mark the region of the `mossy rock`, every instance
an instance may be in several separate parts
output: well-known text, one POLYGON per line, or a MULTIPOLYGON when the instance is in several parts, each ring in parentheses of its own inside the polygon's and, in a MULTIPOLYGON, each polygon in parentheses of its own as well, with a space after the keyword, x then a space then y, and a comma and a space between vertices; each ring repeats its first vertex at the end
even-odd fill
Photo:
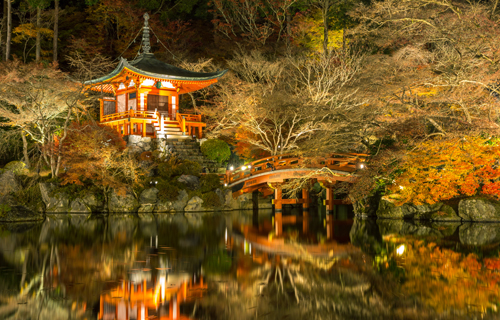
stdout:
POLYGON ((3 170, 6 171, 11 171, 15 174, 17 175, 21 175, 25 174, 29 171, 24 162, 20 161, 11 161, 4 166, 3 170))
POLYGON ((0 222, 13 222, 36 221, 40 221, 44 219, 43 215, 32 211, 26 207, 22 206, 11 206, 7 204, 0 204, 0 222))

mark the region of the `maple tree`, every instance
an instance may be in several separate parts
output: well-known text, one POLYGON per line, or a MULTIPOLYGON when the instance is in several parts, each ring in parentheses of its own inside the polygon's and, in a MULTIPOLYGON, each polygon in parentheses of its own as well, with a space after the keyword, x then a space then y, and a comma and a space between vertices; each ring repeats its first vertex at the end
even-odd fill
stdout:
POLYGON ((125 193, 127 185, 132 186, 140 184, 140 181, 143 174, 142 170, 135 160, 128 153, 126 149, 126 144, 121 135, 111 128, 98 125, 93 122, 85 122, 81 123, 73 122, 68 129, 68 135, 64 143, 62 150, 63 165, 66 169, 60 180, 63 185, 68 184, 84 185, 89 183, 100 188, 107 193, 110 189, 114 189, 118 192, 125 193))
POLYGON ((393 183, 389 185, 387 189, 390 193, 389 198, 394 200, 396 204, 411 203, 418 205, 425 203, 431 204, 459 196, 472 196, 480 193, 500 200, 500 168, 500 140, 493 138, 467 137, 424 142, 418 148, 407 155, 399 167, 403 172, 395 177, 393 183))

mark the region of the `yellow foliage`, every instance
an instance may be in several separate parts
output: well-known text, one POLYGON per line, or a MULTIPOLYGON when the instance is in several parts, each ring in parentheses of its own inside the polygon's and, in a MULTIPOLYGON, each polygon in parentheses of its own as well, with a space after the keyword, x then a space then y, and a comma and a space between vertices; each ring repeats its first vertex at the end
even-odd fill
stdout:
MULTIPOLYGON (((318 52, 323 51, 324 31, 323 20, 319 8, 315 13, 309 16, 301 16, 295 19, 297 34, 295 38, 296 43, 302 46, 318 52)), ((328 47, 331 49, 342 48, 343 38, 343 30, 328 30, 328 47)))
MULTIPOLYGON (((15 35, 12 40, 12 41, 17 43, 21 43, 27 39, 34 38, 36 38, 37 29, 34 24, 30 23, 25 23, 27 24, 22 24, 13 29, 13 32, 15 35)), ((41 28, 37 30, 39 30, 42 36, 42 37, 46 37, 49 38, 53 37, 53 30, 46 28, 41 28)))

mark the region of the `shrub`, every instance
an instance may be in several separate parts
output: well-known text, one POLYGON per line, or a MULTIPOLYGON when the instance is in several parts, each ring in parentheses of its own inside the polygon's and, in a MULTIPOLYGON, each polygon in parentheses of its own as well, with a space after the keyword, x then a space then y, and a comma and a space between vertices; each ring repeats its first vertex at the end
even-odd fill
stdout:
POLYGON ((230 148, 229 148, 228 144, 221 140, 217 139, 209 139, 201 145, 201 151, 208 159, 216 161, 222 163, 226 161, 230 158, 231 154, 230 148))
POLYGON ((200 191, 203 193, 209 192, 221 187, 220 179, 218 175, 216 174, 206 174, 200 178, 200 191))
POLYGON ((198 163, 186 160, 180 160, 176 158, 171 158, 166 161, 158 165, 158 174, 164 179, 169 180, 177 176, 184 175, 182 174, 199 176, 201 171, 201 167, 198 163))
POLYGON ((215 208, 223 206, 219 196, 214 192, 213 191, 206 193, 202 194, 203 206, 207 208, 215 208))

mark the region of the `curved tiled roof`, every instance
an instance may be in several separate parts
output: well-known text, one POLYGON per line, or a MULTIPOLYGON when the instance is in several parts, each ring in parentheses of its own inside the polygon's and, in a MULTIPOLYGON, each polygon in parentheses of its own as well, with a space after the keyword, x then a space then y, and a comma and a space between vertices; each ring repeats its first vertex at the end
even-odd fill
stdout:
POLYGON ((121 60, 117 67, 110 73, 102 77, 85 82, 85 84, 94 84, 107 81, 120 74, 124 68, 126 68, 138 74, 154 78, 165 80, 176 80, 199 81, 216 79, 224 75, 228 71, 226 70, 208 73, 195 72, 176 67, 156 59, 152 53, 142 53, 138 58, 131 61, 130 62, 123 58, 121 60))

